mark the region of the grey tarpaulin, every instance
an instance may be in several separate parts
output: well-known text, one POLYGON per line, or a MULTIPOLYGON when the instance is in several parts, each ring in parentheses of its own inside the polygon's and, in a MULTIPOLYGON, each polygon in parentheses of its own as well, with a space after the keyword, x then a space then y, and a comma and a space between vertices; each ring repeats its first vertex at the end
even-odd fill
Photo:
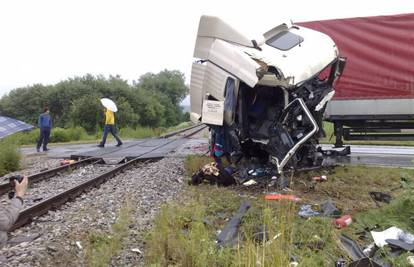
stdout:
POLYGON ((0 139, 1 139, 9 135, 22 131, 26 131, 30 130, 34 128, 34 126, 18 120, 3 116, 0 116, 0 139))

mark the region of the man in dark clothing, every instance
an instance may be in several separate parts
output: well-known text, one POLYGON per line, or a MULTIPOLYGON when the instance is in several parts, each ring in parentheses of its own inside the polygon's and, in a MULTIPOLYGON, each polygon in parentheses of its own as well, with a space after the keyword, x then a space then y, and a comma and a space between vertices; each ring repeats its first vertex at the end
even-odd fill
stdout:
POLYGON ((52 120, 49 111, 48 107, 45 107, 43 113, 39 115, 38 122, 38 126, 40 129, 40 135, 39 139, 37 143, 37 152, 40 152, 40 148, 43 142, 43 151, 48 151, 47 146, 49 139, 52 126, 52 120))

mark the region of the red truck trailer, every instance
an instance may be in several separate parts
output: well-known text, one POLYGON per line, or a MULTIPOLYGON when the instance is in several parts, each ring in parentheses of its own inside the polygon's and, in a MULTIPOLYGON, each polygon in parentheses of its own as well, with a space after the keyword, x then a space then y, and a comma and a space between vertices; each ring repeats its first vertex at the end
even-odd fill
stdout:
POLYGON ((334 123, 334 131, 336 138, 335 146, 342 146, 342 137, 346 140, 414 140, 414 13, 385 16, 378 16, 303 22, 298 24, 324 33, 330 36, 337 45, 342 56, 347 57, 347 65, 343 74, 335 86, 335 95, 332 101, 328 104, 325 115, 326 120, 334 123))

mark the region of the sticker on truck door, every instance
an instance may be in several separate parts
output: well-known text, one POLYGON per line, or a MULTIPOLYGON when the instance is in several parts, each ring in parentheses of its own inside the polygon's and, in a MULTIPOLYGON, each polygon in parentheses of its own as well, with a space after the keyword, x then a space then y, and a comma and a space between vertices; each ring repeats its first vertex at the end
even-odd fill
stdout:
POLYGON ((223 125, 224 105, 224 101, 223 101, 204 100, 203 104, 202 113, 202 123, 209 124, 218 125, 222 126, 223 125))

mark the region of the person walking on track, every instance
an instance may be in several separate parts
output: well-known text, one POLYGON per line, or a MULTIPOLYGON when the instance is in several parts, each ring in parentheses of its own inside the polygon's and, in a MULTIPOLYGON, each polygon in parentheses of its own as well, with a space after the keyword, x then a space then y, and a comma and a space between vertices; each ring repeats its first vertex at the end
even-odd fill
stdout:
POLYGON ((110 133, 113 135, 117 142, 117 145, 115 146, 120 146, 123 144, 120 138, 118 137, 115 126, 115 119, 114 112, 106 108, 104 111, 105 113, 105 124, 103 132, 103 136, 101 141, 98 147, 104 147, 108 133, 110 133))

